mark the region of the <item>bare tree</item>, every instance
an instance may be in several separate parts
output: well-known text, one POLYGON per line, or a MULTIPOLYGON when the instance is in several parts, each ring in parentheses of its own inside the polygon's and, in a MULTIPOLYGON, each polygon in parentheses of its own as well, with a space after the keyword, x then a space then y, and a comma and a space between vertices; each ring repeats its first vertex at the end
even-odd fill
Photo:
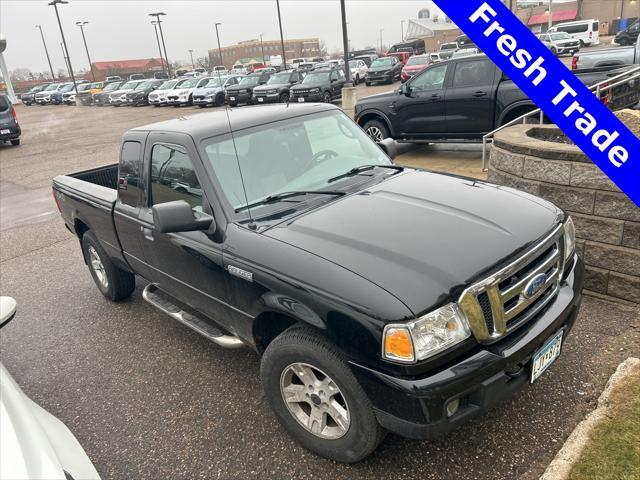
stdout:
POLYGON ((204 57, 199 57, 195 59, 195 63, 196 67, 203 68, 207 70, 208 71, 212 68, 209 57, 202 56, 204 57))

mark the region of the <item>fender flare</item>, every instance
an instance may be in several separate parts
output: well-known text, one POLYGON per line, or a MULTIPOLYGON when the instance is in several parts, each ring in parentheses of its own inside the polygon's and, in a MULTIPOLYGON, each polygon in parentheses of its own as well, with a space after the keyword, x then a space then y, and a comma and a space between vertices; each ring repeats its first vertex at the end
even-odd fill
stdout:
MULTIPOLYGON (((395 130, 392 123, 387 114, 384 113, 380 110, 376 108, 370 108, 363 111, 357 114, 358 119, 369 115, 375 115, 381 118, 389 129, 389 133, 393 139, 395 136, 395 130)), ((362 123, 358 120, 358 125, 362 127, 362 123)))

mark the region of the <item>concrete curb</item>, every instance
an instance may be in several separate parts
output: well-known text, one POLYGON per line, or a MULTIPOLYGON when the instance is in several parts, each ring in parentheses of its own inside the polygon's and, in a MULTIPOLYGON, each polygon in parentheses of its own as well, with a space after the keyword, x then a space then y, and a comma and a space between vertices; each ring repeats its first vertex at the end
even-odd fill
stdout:
POLYGON ((592 431, 602 420, 608 416, 610 408, 610 396, 614 387, 629 376, 633 374, 636 369, 640 368, 640 359, 631 357, 620 364, 608 381, 603 392, 598 399, 597 408, 588 414, 584 420, 578 424, 539 480, 565 480, 569 475, 573 467, 580 457, 590 437, 592 431))

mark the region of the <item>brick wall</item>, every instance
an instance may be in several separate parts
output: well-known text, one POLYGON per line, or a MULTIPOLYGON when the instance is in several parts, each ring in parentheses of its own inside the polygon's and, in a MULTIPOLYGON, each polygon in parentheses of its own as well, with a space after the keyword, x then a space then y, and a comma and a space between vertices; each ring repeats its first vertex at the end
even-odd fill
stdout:
POLYGON ((497 134, 491 150, 488 178, 490 182, 523 190, 551 201, 569 213, 575 221, 578 243, 578 251, 586 265, 585 289, 596 294, 640 304, 640 211, 576 146, 548 142, 528 137, 527 132, 538 129, 558 131, 556 127, 534 127, 530 125, 519 125, 503 130, 497 134))

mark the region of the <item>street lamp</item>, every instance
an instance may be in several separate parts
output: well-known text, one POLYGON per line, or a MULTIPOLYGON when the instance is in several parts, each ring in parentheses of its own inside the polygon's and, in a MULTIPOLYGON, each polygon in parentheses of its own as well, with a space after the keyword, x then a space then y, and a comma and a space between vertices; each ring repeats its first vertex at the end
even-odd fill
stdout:
POLYGON ((380 49, 380 53, 383 54, 382 49, 382 33, 384 29, 380 29, 379 32, 380 49))
POLYGON ((162 51, 159 38, 158 31, 158 22, 152 19, 151 23, 154 27, 156 39, 160 57, 161 63, 162 65, 163 63, 163 71, 166 71, 168 77, 168 71, 165 67, 167 66, 167 63, 163 57, 162 51))
POLYGON ((35 27, 39 29, 42 39, 47 59, 50 69, 52 77, 52 80, 55 81, 55 77, 51 62, 45 40, 43 34, 41 25, 35 25, 35 27))
POLYGON ((401 41, 404 42, 404 26, 405 20, 401 20, 401 41))
POLYGON ((162 45, 163 47, 165 60, 167 64, 167 70, 168 76, 171 76, 171 69, 167 55, 166 46, 161 25, 162 21, 160 20, 160 16, 166 16, 166 13, 162 12, 155 13, 151 13, 147 15, 157 18, 156 21, 159 28, 160 33, 160 37, 162 41, 162 45))
POLYGON ((262 54, 262 61, 265 66, 266 66, 265 56, 264 52, 263 39, 263 33, 260 33, 259 35, 260 39, 261 50, 262 54))
POLYGON ((66 0, 53 0, 47 5, 54 6, 55 11, 61 35, 64 47, 63 49, 66 53, 66 58, 68 63, 68 67, 76 94, 78 93, 75 79, 66 42, 64 35, 62 26, 57 8, 57 4, 66 4, 70 3, 66 0))
POLYGON ((93 81, 95 82, 96 80, 94 71, 92 67, 92 64, 89 53, 83 27, 89 23, 88 21, 79 21, 75 23, 80 28, 86 52, 93 81))
MULTIPOLYGON (((217 40, 219 56, 219 61, 220 61, 219 65, 224 66, 221 49, 218 27, 220 25, 222 25, 222 23, 215 23, 215 27, 217 40)), ((220 81, 220 71, 217 69, 219 79, 220 81)))
POLYGON ((195 66, 193 56, 193 51, 194 50, 190 49, 188 51, 190 55, 192 66, 192 71, 195 70, 195 66))
POLYGON ((544 11, 546 12, 544 13, 548 15, 548 27, 547 31, 549 31, 551 29, 553 22, 552 15, 553 17, 552 10, 553 4, 553 0, 549 0, 549 5, 548 10, 544 11))

